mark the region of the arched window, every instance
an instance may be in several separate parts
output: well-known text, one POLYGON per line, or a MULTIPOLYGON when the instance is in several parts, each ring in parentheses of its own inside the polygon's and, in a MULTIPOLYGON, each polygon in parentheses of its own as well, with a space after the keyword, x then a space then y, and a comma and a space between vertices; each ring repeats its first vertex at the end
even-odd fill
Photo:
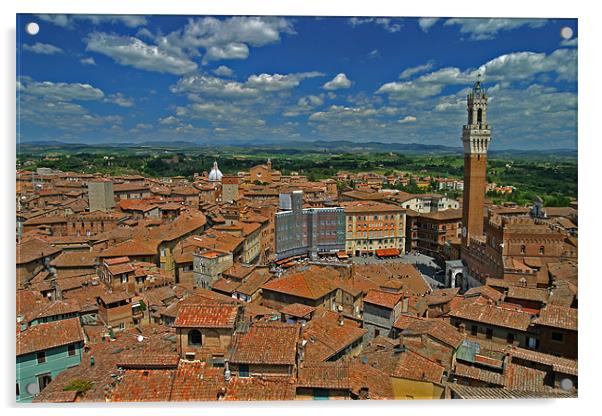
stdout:
POLYGON ((482 122, 482 110, 480 107, 477 111, 477 124, 481 124, 482 122))
POLYGON ((526 246, 525 245, 521 245, 520 249, 520 253, 523 254, 525 254, 526 248, 526 246))
POLYGON ((196 330, 192 330, 188 332, 188 345, 201 345, 202 339, 200 331, 196 330))
POLYGON ((539 254, 542 255, 546 254, 545 253, 545 248, 544 246, 540 246, 539 250, 539 254))

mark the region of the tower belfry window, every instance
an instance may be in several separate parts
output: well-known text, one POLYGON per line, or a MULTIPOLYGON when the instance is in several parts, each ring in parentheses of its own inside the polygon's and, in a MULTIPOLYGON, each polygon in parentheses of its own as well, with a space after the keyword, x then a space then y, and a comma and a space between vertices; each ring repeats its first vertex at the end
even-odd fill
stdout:
POLYGON ((477 124, 481 124, 482 122, 482 110, 480 107, 477 111, 477 124))

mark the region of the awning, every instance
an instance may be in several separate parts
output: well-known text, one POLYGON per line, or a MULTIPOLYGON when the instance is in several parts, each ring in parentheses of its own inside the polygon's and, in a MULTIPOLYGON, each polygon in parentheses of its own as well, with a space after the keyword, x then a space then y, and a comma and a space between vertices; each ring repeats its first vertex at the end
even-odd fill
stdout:
POLYGON ((375 251, 375 252, 378 257, 388 257, 399 256, 400 254, 400 250, 394 248, 391 248, 387 249, 380 249, 375 251))
POLYGON ((336 252, 338 253, 336 254, 339 259, 346 259, 350 257, 343 251, 338 251, 340 252, 336 252))

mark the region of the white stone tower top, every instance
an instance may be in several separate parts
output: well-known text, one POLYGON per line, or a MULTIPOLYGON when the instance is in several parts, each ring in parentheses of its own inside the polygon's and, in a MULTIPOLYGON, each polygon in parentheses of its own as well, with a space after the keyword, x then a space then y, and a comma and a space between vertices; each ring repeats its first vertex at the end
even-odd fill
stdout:
POLYGON ((481 84, 479 73, 479 78, 475 83, 470 93, 468 94, 467 99, 468 124, 463 126, 462 140, 464 145, 464 154, 486 154, 491 138, 491 127, 487 123, 487 116, 488 98, 484 89, 481 84))

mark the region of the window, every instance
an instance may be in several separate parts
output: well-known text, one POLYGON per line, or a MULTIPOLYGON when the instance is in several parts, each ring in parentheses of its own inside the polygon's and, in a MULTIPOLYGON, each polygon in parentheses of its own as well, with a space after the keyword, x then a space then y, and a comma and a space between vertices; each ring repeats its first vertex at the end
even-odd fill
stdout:
POLYGON ((545 253, 545 248, 544 246, 540 246, 539 250, 539 254, 542 255, 546 254, 545 253))
POLYGON ((329 391, 328 389, 314 388, 313 391, 314 400, 329 400, 329 391))
POLYGON ((248 364, 240 364, 239 367, 239 377, 250 377, 250 373, 249 366, 248 364))
POLYGON ((224 356, 220 355, 218 356, 212 356, 212 363, 213 367, 216 367, 221 368, 225 367, 225 361, 224 356))
POLYGON ((538 349, 539 345, 539 341, 537 338, 531 337, 527 337, 527 345, 529 349, 538 349))
POLYGON ((492 339, 493 335, 493 330, 491 328, 487 328, 486 331, 486 338, 488 339, 492 339))
POLYGON ((476 336, 478 331, 478 326, 476 325, 472 325, 471 328, 471 335, 476 336))
POLYGON ((375 335, 373 336, 378 337, 380 335, 380 331, 379 329, 375 329, 375 335))
POLYGON ((18 396, 20 395, 20 391, 19 384, 20 383, 16 382, 16 395, 18 396))
POLYGON ((40 364, 45 363, 46 361, 46 356, 44 351, 42 351, 37 353, 37 363, 40 364))
POLYGON ((118 329, 122 330, 125 329, 125 323, 123 322, 121 322, 118 327, 118 329))
POLYGON ((507 343, 509 344, 513 344, 515 338, 514 333, 507 332, 507 343))
POLYGON ((38 376, 38 382, 39 390, 42 391, 52 380, 51 374, 50 373, 46 373, 38 376))
POLYGON ((556 332, 552 332, 551 337, 553 341, 558 342, 563 342, 564 339, 563 334, 564 333, 556 332))
POLYGON ((520 248, 520 252, 521 254, 525 254, 526 250, 526 246, 525 245, 521 245, 520 248))
POLYGON ((70 344, 67 349, 68 351, 68 356, 74 356, 76 353, 75 345, 74 344, 70 344))
POLYGON ((192 330, 188 332, 188 345, 199 346, 201 345, 202 341, 202 337, 200 331, 196 330, 192 330))

